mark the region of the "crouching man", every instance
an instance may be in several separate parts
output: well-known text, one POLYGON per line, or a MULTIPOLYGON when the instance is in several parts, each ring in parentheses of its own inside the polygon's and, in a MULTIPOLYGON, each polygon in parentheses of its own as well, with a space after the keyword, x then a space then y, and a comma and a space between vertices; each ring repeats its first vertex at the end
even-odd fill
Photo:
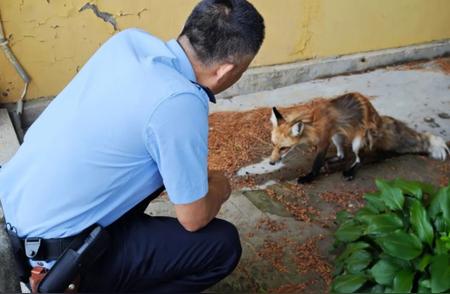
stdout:
POLYGON ((208 102, 214 102, 214 95, 233 85, 247 68, 257 53, 264 39, 264 20, 252 5, 246 0, 203 0, 195 7, 179 37, 166 43, 141 30, 128 29, 115 35, 96 52, 67 86, 52 102, 27 132, 23 144, 15 155, 0 171, 0 197, 22 279, 28 281, 31 271, 34 290, 57 292, 67 289, 88 292, 200 292, 210 287, 231 273, 240 260, 241 248, 238 233, 233 225, 215 217, 230 194, 229 182, 221 173, 208 171, 207 162, 208 142, 208 102), (150 201, 159 195, 164 189, 175 208, 176 218, 150 216, 143 213, 150 201))

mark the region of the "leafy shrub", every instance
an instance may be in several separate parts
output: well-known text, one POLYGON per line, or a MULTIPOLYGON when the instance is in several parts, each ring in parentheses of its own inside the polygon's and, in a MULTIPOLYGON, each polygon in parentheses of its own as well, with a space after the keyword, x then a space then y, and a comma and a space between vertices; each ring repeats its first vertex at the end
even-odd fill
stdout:
POLYGON ((366 205, 353 216, 345 211, 338 213, 337 220, 339 226, 335 234, 336 240, 336 248, 340 253, 335 261, 335 270, 332 291, 346 293, 358 292, 387 293, 408 293, 412 292, 427 293, 438 293, 450 290, 450 185, 439 189, 424 183, 408 181, 399 179, 392 181, 376 180, 378 189, 376 193, 365 194, 366 205))

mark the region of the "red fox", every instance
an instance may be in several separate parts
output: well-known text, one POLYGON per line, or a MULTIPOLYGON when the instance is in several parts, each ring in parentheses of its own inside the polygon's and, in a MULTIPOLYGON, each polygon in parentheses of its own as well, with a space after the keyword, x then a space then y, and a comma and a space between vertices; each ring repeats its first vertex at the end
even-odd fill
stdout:
POLYGON ((317 99, 309 103, 297 107, 284 116, 273 106, 271 120, 273 127, 271 134, 271 140, 273 144, 273 149, 270 159, 270 164, 275 164, 297 144, 308 144, 317 146, 317 152, 312 169, 307 175, 298 178, 298 183, 305 183, 310 182, 318 176, 319 172, 325 161, 331 163, 340 161, 344 159, 344 143, 350 143, 356 158, 354 162, 344 170, 343 175, 345 179, 352 180, 361 163, 359 153, 362 148, 403 154, 409 153, 426 154, 435 159, 445 160, 450 150, 442 138, 428 133, 419 133, 410 128, 404 123, 388 116, 380 116, 370 102, 368 98, 359 93, 348 93, 332 99, 317 99), (328 148, 332 142, 337 147, 337 155, 329 159, 325 159, 328 148))

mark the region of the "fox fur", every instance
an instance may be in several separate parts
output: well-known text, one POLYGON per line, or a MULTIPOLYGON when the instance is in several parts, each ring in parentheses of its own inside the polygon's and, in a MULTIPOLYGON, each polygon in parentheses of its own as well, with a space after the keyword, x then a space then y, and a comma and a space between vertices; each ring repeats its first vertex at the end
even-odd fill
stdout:
POLYGON ((273 126, 271 134, 273 149, 270 160, 270 164, 275 164, 279 160, 296 145, 303 144, 313 145, 317 147, 317 152, 312 169, 308 174, 299 178, 298 183, 308 183, 318 176, 320 169, 325 162, 337 162, 344 159, 344 144, 350 143, 356 158, 353 164, 347 167, 343 173, 345 179, 350 180, 354 178, 357 169, 361 163, 359 153, 363 148, 375 151, 381 151, 400 154, 427 154, 434 159, 445 160, 450 152, 448 147, 442 138, 429 133, 420 133, 410 128, 404 123, 392 117, 379 115, 367 97, 357 92, 344 94, 333 99, 316 99, 309 103, 299 106, 283 115, 273 106, 271 120, 273 126), (337 147, 337 155, 326 160, 325 157, 331 142, 337 147))

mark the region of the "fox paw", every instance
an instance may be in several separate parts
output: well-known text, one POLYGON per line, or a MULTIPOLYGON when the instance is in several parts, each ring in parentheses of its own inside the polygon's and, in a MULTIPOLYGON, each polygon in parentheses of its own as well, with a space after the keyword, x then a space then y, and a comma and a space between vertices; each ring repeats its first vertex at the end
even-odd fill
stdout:
POLYGON ((346 170, 343 172, 343 176, 344 180, 349 181, 350 181, 354 180, 355 176, 355 171, 353 170, 346 170))
POLYGON ((441 137, 430 134, 428 134, 429 142, 430 145, 428 151, 429 155, 433 158, 439 160, 445 161, 447 157, 450 153, 450 149, 449 148, 441 137))
POLYGON ((300 177, 297 179, 297 183, 300 184, 304 184, 312 182, 315 177, 311 174, 308 174, 308 175, 300 177))

